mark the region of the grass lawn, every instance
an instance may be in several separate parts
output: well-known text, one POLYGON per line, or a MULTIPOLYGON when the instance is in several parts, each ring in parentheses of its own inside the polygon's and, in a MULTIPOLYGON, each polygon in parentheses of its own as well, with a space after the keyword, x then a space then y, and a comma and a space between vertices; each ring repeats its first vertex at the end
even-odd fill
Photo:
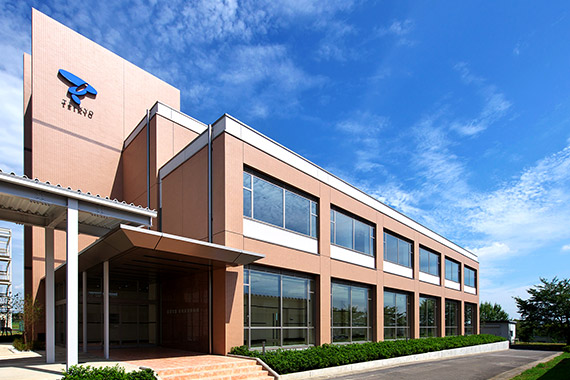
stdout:
POLYGON ((536 366, 511 379, 512 380, 532 380, 536 379, 545 380, 566 380, 570 378, 570 353, 562 353, 562 354, 553 359, 548 362, 539 364, 536 366))

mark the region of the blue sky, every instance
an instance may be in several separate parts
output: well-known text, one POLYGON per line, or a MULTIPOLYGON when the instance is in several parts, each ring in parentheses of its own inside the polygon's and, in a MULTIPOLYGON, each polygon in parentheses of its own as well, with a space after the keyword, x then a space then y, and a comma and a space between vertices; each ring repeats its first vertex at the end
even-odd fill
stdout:
MULTIPOLYGON (((481 300, 501 303, 511 316, 517 316, 512 295, 526 296, 525 290, 541 277, 570 277, 570 16, 566 2, 496 1, 382 1, 171 1, 0 2, 0 105, 1 169, 22 174, 22 52, 30 52, 30 6, 34 7, 182 90, 182 111, 202 121, 212 122, 226 112, 480 256, 481 300)), ((21 228, 16 228, 15 259, 16 291, 22 291, 21 228)))

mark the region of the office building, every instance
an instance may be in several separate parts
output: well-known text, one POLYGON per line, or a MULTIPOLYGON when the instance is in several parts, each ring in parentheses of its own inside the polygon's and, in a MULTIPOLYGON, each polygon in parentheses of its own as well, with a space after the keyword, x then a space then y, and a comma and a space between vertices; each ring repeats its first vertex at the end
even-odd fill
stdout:
MULTIPOLYGON (((111 348, 156 345, 225 355, 233 346, 269 347, 304 347, 312 345, 469 334, 478 333, 478 259, 474 254, 382 203, 226 113, 209 125, 180 112, 180 91, 34 9, 32 13, 32 54, 24 56, 25 175, 57 186, 146 207, 158 211, 151 228, 120 226, 98 236, 104 225, 89 225, 79 237, 78 290, 78 315, 66 315, 66 233, 55 231, 55 343, 66 344, 66 326, 77 327, 80 341, 97 347, 107 341, 111 348)), ((25 292, 44 302, 45 258, 43 227, 25 227, 25 292)))

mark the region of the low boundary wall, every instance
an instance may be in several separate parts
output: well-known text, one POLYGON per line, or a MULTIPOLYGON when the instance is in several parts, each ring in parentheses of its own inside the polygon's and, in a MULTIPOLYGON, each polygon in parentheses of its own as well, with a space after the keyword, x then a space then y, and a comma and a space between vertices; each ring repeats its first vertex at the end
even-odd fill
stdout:
POLYGON ((281 375, 275 378, 282 380, 292 380, 313 378, 325 376, 349 374, 353 372, 369 370, 399 365, 409 363, 414 363, 422 361, 427 361, 481 353, 506 350, 509 349, 509 341, 503 341, 494 343, 478 345, 439 351, 399 357, 351 364, 307 371, 281 375))

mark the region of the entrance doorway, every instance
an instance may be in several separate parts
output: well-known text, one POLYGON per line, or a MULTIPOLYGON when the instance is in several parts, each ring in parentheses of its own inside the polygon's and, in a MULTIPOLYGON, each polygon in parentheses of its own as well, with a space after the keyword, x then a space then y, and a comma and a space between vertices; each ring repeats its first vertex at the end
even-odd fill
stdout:
POLYGON ((209 310, 208 306, 209 300, 209 275, 207 269, 192 274, 162 281, 162 346, 205 353, 209 352, 209 310))

